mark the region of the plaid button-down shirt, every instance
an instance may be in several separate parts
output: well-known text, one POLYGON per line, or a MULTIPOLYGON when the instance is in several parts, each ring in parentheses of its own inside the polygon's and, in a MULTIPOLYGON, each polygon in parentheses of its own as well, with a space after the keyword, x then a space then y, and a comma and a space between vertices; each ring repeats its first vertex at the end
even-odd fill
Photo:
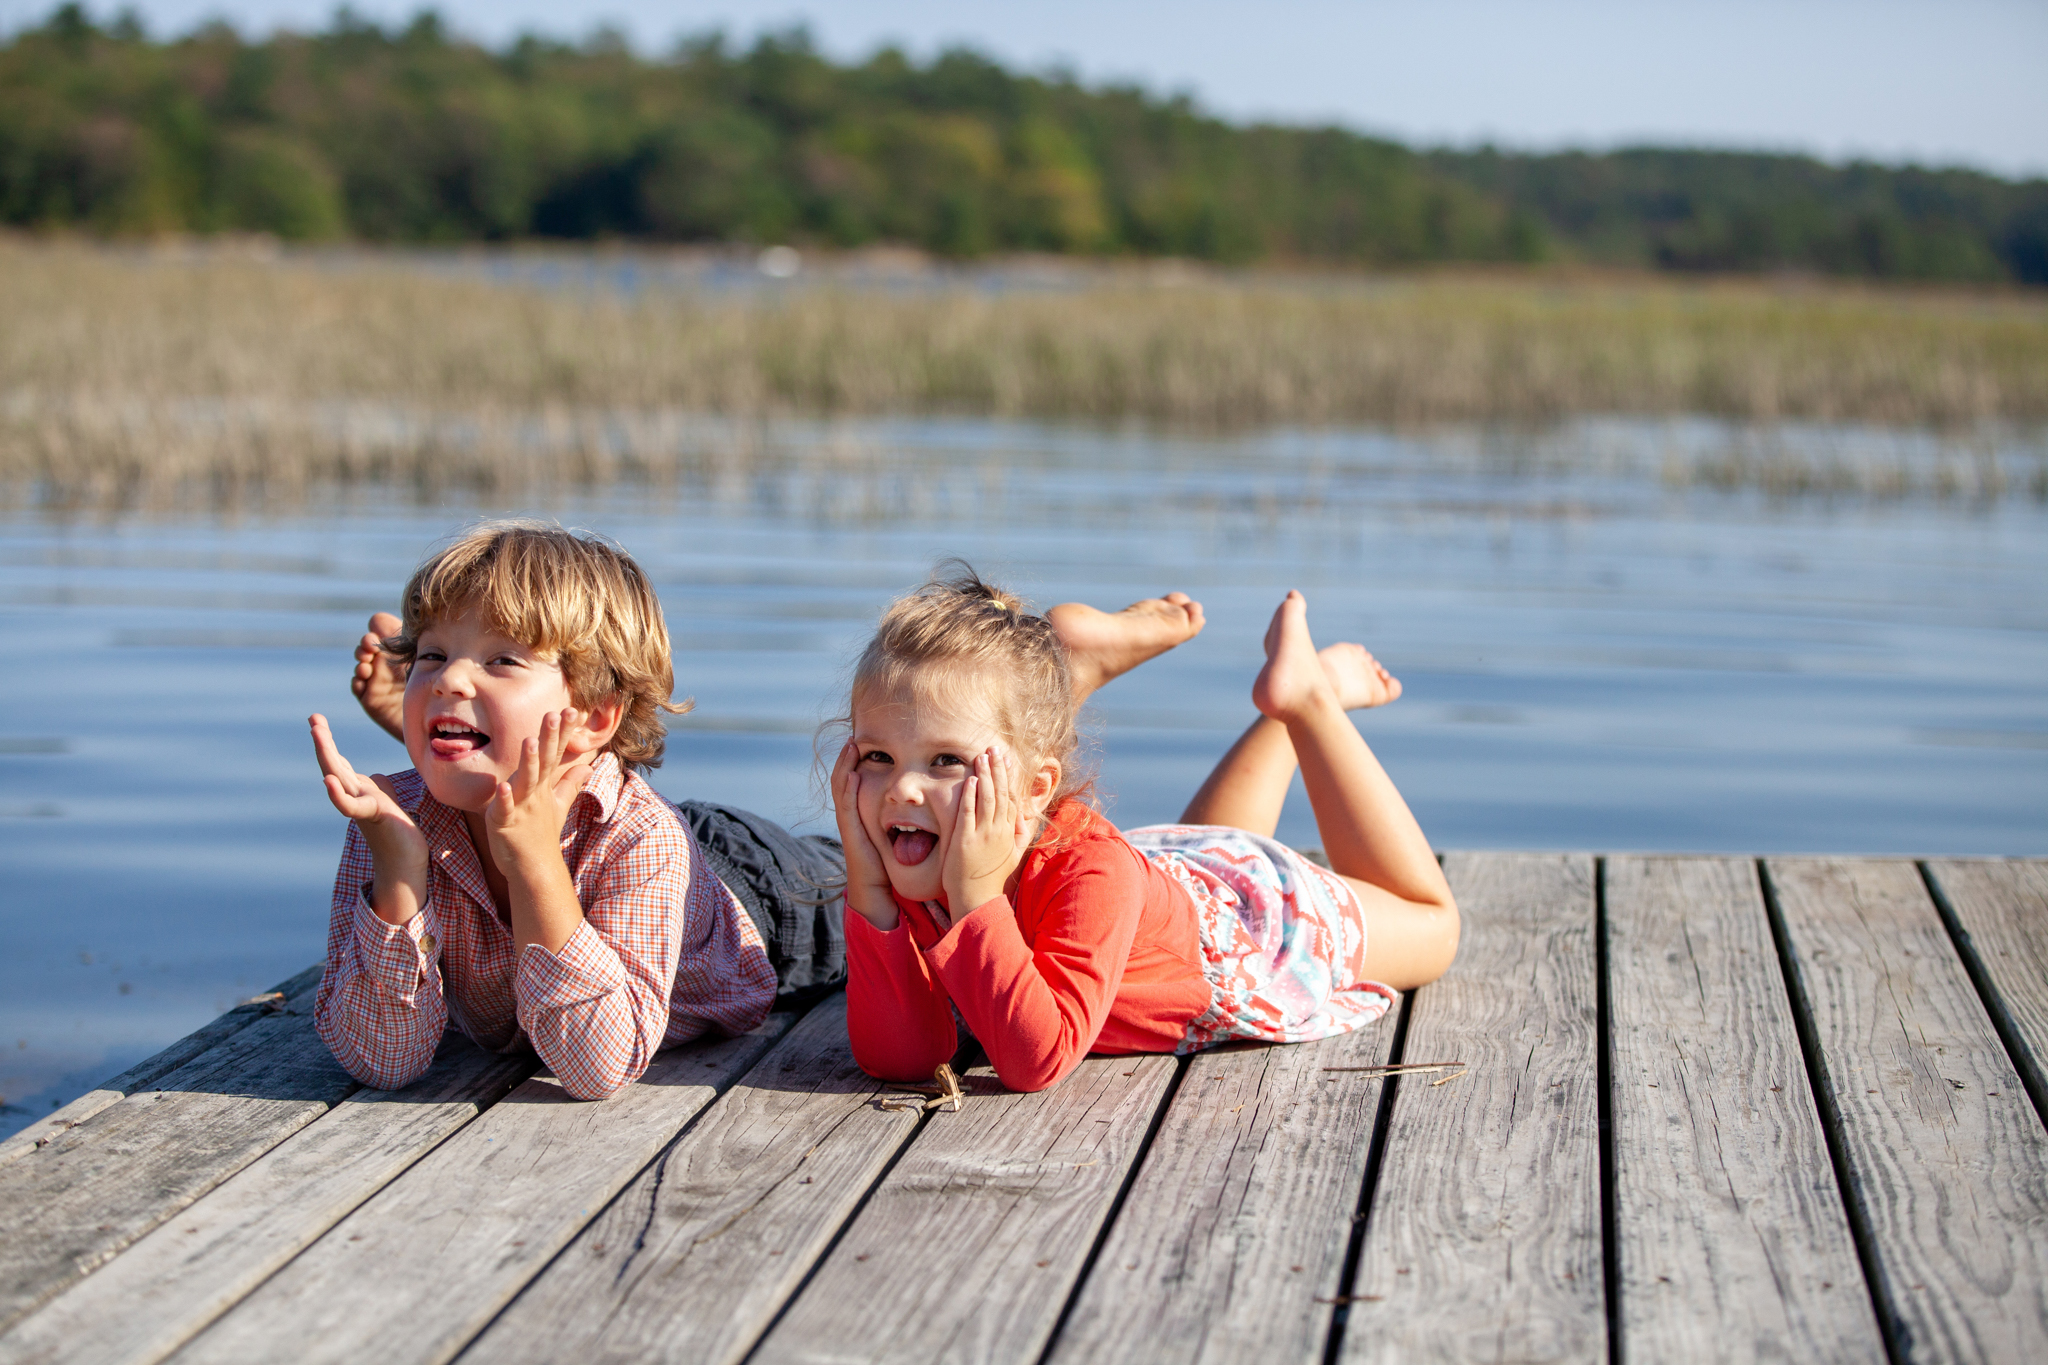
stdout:
POLYGON ((773 1001, 777 980, 758 932, 730 891, 713 874, 673 807, 608 753, 599 757, 564 826, 562 848, 585 919, 557 954, 536 943, 517 956, 508 915, 496 910, 462 815, 433 799, 415 770, 393 778, 400 805, 412 812, 429 846, 427 904, 405 926, 392 926, 375 915, 365 896, 374 868, 362 833, 350 822, 335 886, 325 971, 315 1006, 316 1030, 348 1072, 369 1086, 403 1087, 426 1071, 449 1019, 481 1047, 509 1052, 528 1040, 573 1097, 605 1098, 639 1078, 658 1049, 710 1031, 744 1032, 762 1023, 773 1001))

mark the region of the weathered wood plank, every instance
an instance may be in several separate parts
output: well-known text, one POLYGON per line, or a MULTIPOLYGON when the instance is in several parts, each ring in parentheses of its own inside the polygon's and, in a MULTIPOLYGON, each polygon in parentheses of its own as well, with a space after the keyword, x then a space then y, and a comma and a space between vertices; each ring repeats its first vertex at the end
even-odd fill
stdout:
POLYGON ((988 1068, 974 1068, 962 1112, 934 1114, 793 1305, 752 1356, 755 1365, 816 1361, 965 1362, 1012 1365, 1039 1358, 1178 1066, 1171 1056, 1089 1058, 1051 1089, 1027 1095, 1001 1092, 988 1068))
POLYGON ((430 1071, 403 1091, 360 1091, 282 1143, 0 1338, 0 1365, 45 1365, 74 1360, 142 1365, 169 1355, 353 1209, 535 1070, 534 1058, 487 1053, 451 1032, 430 1071))
POLYGON ((1753 859, 1615 858, 1605 868, 1612 1072, 1611 1123, 1616 1186, 1621 1347, 1624 1358, 1646 1361, 1706 1360, 1878 1361, 1885 1355, 1810 1086, 1753 859))
POLYGON ((356 1087, 314 1034, 309 1007, 305 1013, 286 1012, 249 1024, 204 1054, 0 1170, 0 1332, 11 1327, 31 1311, 321 1115, 356 1087))
POLYGON ((635 1176, 682 1127, 759 1058, 793 1020, 780 1014, 749 1036, 681 1047, 658 1055, 640 1082, 605 1103, 569 1100, 552 1075, 535 1075, 364 1204, 184 1348, 179 1362, 245 1362, 284 1353, 302 1362, 440 1362, 451 1358, 635 1176))
POLYGON ((1597 999, 1593 863, 1590 855, 1447 854, 1444 867, 1466 924, 1458 958, 1445 978, 1416 992, 1410 1006, 1406 1061, 1466 1061, 1469 1074, 1437 1086, 1422 1078, 1397 1082, 1384 1167, 1379 1177, 1341 1348, 1344 1361, 1605 1361, 1607 1348, 1602 1273, 1597 1073, 1597 999))
POLYGON ((2013 1046, 2009 1050, 2040 1111, 2048 1105, 2048 861, 1937 861, 1927 866, 1995 998, 1990 1003, 2004 1015, 2000 1021, 2013 1046))
POLYGON ((558 1257, 461 1357, 501 1365, 523 1363, 680 1362, 721 1365, 744 1358, 889 1162, 919 1125, 916 1111, 879 1109, 880 1086, 857 1070, 846 1039, 843 994, 824 1000, 558 1257))
POLYGON ((1911 863, 1867 860, 1773 859, 1766 866, 1788 941, 1799 997, 1806 1002, 1825 1083, 1823 1106, 1837 1121, 1855 1215, 1863 1222, 1897 1353, 1908 1361, 2019 1361, 2048 1359, 2048 1138, 1957 956, 1917 870, 1911 863))
POLYGON ((187 1063, 254 1022, 291 1006, 310 1009, 324 965, 317 963, 272 988, 266 995, 283 997, 282 1001, 240 1004, 164 1049, 0 1141, 0 1167, 39 1147, 187 1063))
POLYGON ((1120 1215, 1048 1357, 1052 1362, 1195 1362, 1317 1365, 1322 1361, 1384 1080, 1323 1069, 1384 1064, 1394 1030, 1391 1018, 1374 1027, 1317 1043, 1222 1050, 1194 1057, 1152 1141, 1120 1215))

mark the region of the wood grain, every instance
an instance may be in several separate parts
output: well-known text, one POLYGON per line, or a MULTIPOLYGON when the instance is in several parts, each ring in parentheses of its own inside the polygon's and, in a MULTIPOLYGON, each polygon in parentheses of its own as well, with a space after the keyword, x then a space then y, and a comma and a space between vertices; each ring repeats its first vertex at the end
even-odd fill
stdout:
POLYGON ((451 1032, 426 1075, 402 1091, 359 1091, 298 1132, 0 1338, 0 1365, 46 1365, 75 1360, 142 1365, 169 1355, 358 1205, 536 1069, 532 1057, 487 1053, 451 1032))
POLYGON ((1048 1357, 1051 1362, 1260 1362, 1264 1365, 1316 1365, 1322 1361, 1384 1080, 1323 1069, 1384 1063, 1394 1026, 1390 1019, 1349 1035, 1295 1046, 1250 1046, 1195 1055, 1154 1137, 1115 1225, 1048 1357))
POLYGON ((1993 994, 1993 1007, 2001 1011, 2013 1061, 2030 1088, 2039 1113, 2048 1105, 2048 861, 2001 860, 1997 861, 1938 861, 1927 865, 1993 994))
POLYGON ((968 1073, 969 1094, 960 1113, 935 1113, 784 1317, 750 1358, 757 1365, 815 1361, 962 1362, 1014 1365, 1038 1360, 1178 1066, 1171 1056, 1088 1058, 1054 1088, 1031 1094, 1003 1093, 986 1066, 968 1073))
POLYGON ((0 1332, 10 1328, 31 1311, 321 1115, 356 1087, 314 1034, 309 1009, 306 1014, 284 1013, 251 1023, 205 1053, 0 1170, 0 1332))
POLYGON ((743 1037, 681 1047, 659 1054, 640 1082, 604 1103, 571 1100, 551 1075, 535 1075, 390 1184, 185 1347, 179 1362, 244 1362, 271 1357, 284 1342, 298 1362, 441 1362, 452 1357, 701 1110, 760 1057, 792 1020, 778 1014, 760 1029, 743 1037))
POLYGON ((1409 1061, 1463 1060, 1470 1073, 1437 1087, 1420 1078, 1399 1080, 1384 1159, 1340 1350, 1345 1361, 1605 1361, 1608 1348, 1603 1294, 1597 1077, 1597 1009, 1593 861, 1588 855, 1447 854, 1444 866, 1466 925, 1458 958, 1444 978, 1414 993, 1404 1057, 1409 1061))
POLYGON ((1800 996, 1807 1002, 1826 1088, 1822 1104, 1836 1115, 1852 1198, 1859 1207, 1899 1356, 1908 1361, 2048 1361, 2048 1138, 1912 864, 1866 860, 1773 859, 1766 866, 1784 925, 1800 996))
POLYGON ((275 986, 264 995, 283 996, 282 1002, 242 1003, 157 1053, 0 1141, 0 1167, 25 1155, 186 1064, 254 1022, 288 1008, 310 1009, 323 969, 318 962, 275 986))
POLYGON ((1879 1361, 1884 1351, 1810 1086, 1754 860, 1624 857, 1605 864, 1612 1061, 1611 1113, 1619 1243, 1621 1355, 1632 1360, 1879 1361))
POLYGON ((624 1362, 685 1362, 726 1365, 745 1356, 919 1123, 917 1111, 878 1107, 883 1089, 855 1066, 846 1036, 844 995, 824 1000, 558 1257, 461 1357, 494 1365, 624 1362))

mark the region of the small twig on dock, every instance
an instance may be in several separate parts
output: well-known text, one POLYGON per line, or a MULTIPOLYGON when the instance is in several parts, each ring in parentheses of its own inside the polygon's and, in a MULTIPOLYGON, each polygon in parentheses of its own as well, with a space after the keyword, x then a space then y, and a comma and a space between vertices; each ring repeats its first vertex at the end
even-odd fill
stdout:
MULTIPOLYGON (((1358 1073, 1374 1077, 1443 1071, 1455 1071, 1462 1075, 1468 1064, 1459 1061, 1441 1063, 1392 1064, 1365 1066, 1326 1066, 1321 1069, 1326 1072, 1343 1072, 1358 1073)), ((1441 1084, 1442 1080, 1431 1084, 1441 1084)), ((1445 1080, 1454 1078, 1446 1076, 1445 1080)))
POLYGON ((934 1072, 936 1084, 931 1086, 919 1085, 891 1084, 889 1089, 899 1092, 930 1097, 920 1106, 906 1099, 885 1098, 879 1101, 879 1107, 891 1111, 921 1107, 926 1111, 943 1108, 948 1112, 960 1112, 964 1098, 964 1091, 957 1076, 948 1064, 941 1063, 934 1072))

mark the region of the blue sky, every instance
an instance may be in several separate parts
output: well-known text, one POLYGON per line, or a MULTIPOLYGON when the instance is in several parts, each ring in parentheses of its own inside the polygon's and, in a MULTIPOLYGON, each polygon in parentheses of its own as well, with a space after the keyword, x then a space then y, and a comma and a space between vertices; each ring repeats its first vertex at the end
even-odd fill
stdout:
MULTIPOLYGON (((1225 116, 1334 122, 1415 142, 1597 148, 1630 142, 1748 147, 1979 166, 2009 174, 2048 174, 2048 4, 2041 0, 1521 0, 1262 0, 1257 4, 1211 0, 866 0, 449 0, 438 7, 457 29, 495 43, 527 28, 573 38, 606 21, 624 30, 643 51, 663 51, 680 35, 720 26, 737 38, 802 20, 827 52, 856 57, 890 41, 921 55, 960 42, 1022 67, 1067 66, 1087 80, 1135 80, 1157 91, 1185 91, 1225 116)), ((226 16, 247 31, 324 26, 332 0, 144 0, 135 7, 156 34, 180 32, 209 16, 226 16)), ((51 0, 0 0, 0 27, 13 29, 47 14, 51 0)), ((356 0, 358 12, 395 22, 419 8, 412 1, 356 0)))

